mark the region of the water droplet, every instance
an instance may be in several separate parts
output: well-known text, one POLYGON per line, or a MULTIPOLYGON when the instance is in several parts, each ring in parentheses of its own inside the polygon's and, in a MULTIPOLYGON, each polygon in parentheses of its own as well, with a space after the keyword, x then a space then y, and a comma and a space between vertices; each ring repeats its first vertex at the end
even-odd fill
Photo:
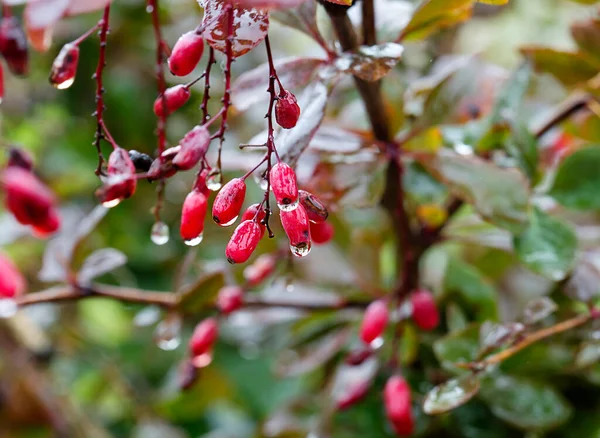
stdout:
POLYGON ((202 233, 195 238, 186 240, 184 242, 187 246, 191 246, 191 247, 199 245, 203 240, 203 233, 202 233))
POLYGON ((148 13, 152 13, 154 11, 154 7, 151 5, 147 5, 146 8, 146 12, 148 13))
POLYGON ((120 204, 122 200, 121 198, 117 198, 106 202, 103 202, 102 205, 106 208, 111 208, 115 207, 120 204))
POLYGON ((384 343, 384 339, 383 337, 379 337, 375 339, 370 343, 370 347, 374 350, 379 349, 384 343))
POLYGON ((308 242, 303 242, 297 245, 290 245, 290 249, 293 255, 297 257, 304 257, 308 255, 310 253, 311 249, 311 245, 310 241, 308 242))
POLYGON ((206 185, 209 190, 213 191, 217 191, 221 189, 222 185, 222 175, 218 170, 214 170, 209 173, 209 174, 206 179, 206 185))
POLYGON ((480 385, 479 376, 472 374, 467 374, 457 378, 452 379, 441 385, 435 386, 426 396, 423 405, 424 412, 430 415, 440 414, 451 410, 462 405, 471 399, 479 390, 480 385))
POLYGON ((0 318, 9 318, 15 315, 18 309, 18 306, 15 300, 11 298, 6 298, 4 299, 0 299, 0 318))
POLYGON ((169 229, 168 225, 161 221, 157 221, 152 227, 151 232, 151 241, 155 244, 160 246, 166 244, 169 240, 169 229))
POLYGON ((266 191, 268 188, 268 182, 265 176, 264 172, 255 172, 253 175, 253 179, 257 185, 261 190, 266 191))
POLYGON ((169 316, 157 325, 154 335, 155 342, 159 348, 165 351, 172 351, 179 347, 181 340, 180 334, 181 330, 181 318, 178 316, 169 316))
POLYGON ((212 361, 213 356, 212 351, 207 353, 206 353, 196 356, 195 356, 191 359, 191 363, 197 368, 203 368, 209 365, 212 361))
POLYGON ((295 287, 295 286, 291 279, 286 285, 286 287, 285 287, 287 292, 293 292, 295 287))
POLYGON ((299 199, 296 199, 296 201, 292 203, 286 204, 277 204, 280 210, 283 211, 289 212, 294 210, 298 207, 299 203, 299 199))
POLYGON ((218 226, 225 227, 230 226, 235 223, 239 216, 235 216, 233 219, 228 222, 224 223, 217 224, 220 225, 218 226))
POLYGON ((156 323, 159 319, 161 314, 160 308, 157 306, 150 305, 152 306, 147 306, 138 312, 134 317, 133 322, 135 326, 140 327, 146 327, 156 323))
POLYGON ((60 83, 56 83, 52 85, 59 90, 63 90, 69 88, 74 83, 75 79, 75 77, 72 77, 60 83))

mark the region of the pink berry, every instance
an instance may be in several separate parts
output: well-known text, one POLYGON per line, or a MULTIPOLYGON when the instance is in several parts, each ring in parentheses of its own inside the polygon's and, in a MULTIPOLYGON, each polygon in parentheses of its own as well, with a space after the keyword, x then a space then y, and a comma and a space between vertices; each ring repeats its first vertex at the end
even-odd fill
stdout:
POLYGON ((391 376, 387 382, 384 389, 384 403, 387 417, 397 435, 402 436, 406 436, 411 435, 414 429, 414 421, 412 413, 411 395, 410 388, 408 384, 402 376, 391 376))
POLYGON ((246 190, 245 182, 240 178, 235 178, 230 181, 221 188, 214 201, 212 211, 213 220, 220 226, 228 226, 234 223, 240 212, 244 201, 246 190))
POLYGON ((298 199, 298 190, 295 171, 290 166, 283 162, 279 162, 272 167, 269 175, 271 187, 278 205, 282 209, 292 209, 297 205, 298 199))
POLYGON ((346 393, 341 396, 336 402, 336 408, 339 410, 345 410, 351 407, 359 402, 366 397, 371 385, 371 381, 357 381, 347 389, 346 393))
POLYGON ((250 287, 260 284, 274 272, 276 267, 276 258, 270 254, 262 254, 253 263, 245 268, 243 272, 243 275, 247 283, 250 287))
POLYGON ((238 286, 225 286, 219 290, 217 301, 217 306, 221 312, 225 314, 229 314, 237 310, 242 307, 243 301, 243 297, 244 293, 242 288, 238 286))
POLYGON ((200 60, 202 56, 204 48, 204 42, 202 37, 193 30, 182 35, 175 44, 168 61, 169 68, 172 74, 176 76, 185 76, 192 72, 200 60))
POLYGON ((381 299, 374 301, 366 308, 360 330, 360 337, 366 344, 370 344, 382 335, 388 322, 389 315, 387 303, 381 299))
POLYGON ((428 290, 420 289, 413 292, 410 298, 412 306, 412 318, 416 325, 423 330, 428 331, 434 330, 439 324, 440 319, 439 314, 434 297, 428 290))
POLYGON ((156 116, 160 117, 164 115, 169 115, 184 105, 189 99, 191 95, 188 88, 184 85, 176 85, 165 90, 164 94, 157 97, 154 103, 153 109, 156 116))
POLYGON ((77 70, 80 51, 79 46, 71 43, 69 43, 64 45, 52 65, 49 80, 53 86, 59 89, 65 89, 71 86, 74 82, 77 70))
POLYGON ((301 257, 308 255, 311 249, 311 240, 310 227, 308 217, 303 207, 299 206, 295 209, 290 211, 280 210, 280 217, 282 226, 288 238, 291 250, 294 255, 301 257))
POLYGON ((117 146, 109 156, 107 172, 108 177, 104 185, 96 191, 96 195, 102 204, 109 208, 118 205, 122 200, 127 199, 135 193, 137 182, 135 175, 136 168, 129 155, 128 151, 117 146))
POLYGON ((316 244, 324 244, 328 242, 333 238, 334 232, 334 227, 330 223, 325 221, 325 222, 316 223, 310 222, 310 229, 312 241, 316 244))
POLYGON ((277 123, 282 127, 286 129, 291 129, 296 125, 300 115, 300 109, 295 96, 291 92, 284 90, 282 94, 279 97, 275 105, 275 114, 277 123))
POLYGON ((5 59, 10 71, 16 75, 22 76, 27 74, 29 69, 28 62, 28 51, 27 38, 17 18, 13 16, 5 16, 0 21, 0 52, 5 59))
POLYGON ((20 272, 11 260, 0 252, 0 299, 11 299, 22 294, 25 290, 26 286, 26 281, 20 272))
POLYGON ((263 235, 260 225, 256 222, 251 220, 247 220, 240 223, 233 233, 226 247, 226 257, 229 263, 233 264, 238 263, 243 263, 247 261, 255 250, 259 242, 263 235))
POLYGON ((208 206, 207 198, 205 194, 197 190, 192 190, 186 197, 183 205, 180 229, 180 234, 183 240, 189 245, 195 245, 201 242, 204 227, 204 223, 208 206))
POLYGON ((327 209, 321 201, 314 195, 309 192, 302 190, 298 190, 300 203, 305 209, 311 222, 317 223, 325 221, 328 217, 328 213, 327 209))
POLYGON ((194 357, 200 356, 211 352, 214 345, 218 337, 218 324, 216 318, 207 318, 199 323, 195 328, 189 343, 189 348, 191 356, 194 357))
POLYGON ((207 152, 211 139, 210 133, 206 127, 199 125, 197 125, 186 134, 180 142, 181 149, 173 159, 173 164, 180 170, 188 170, 194 167, 207 152))

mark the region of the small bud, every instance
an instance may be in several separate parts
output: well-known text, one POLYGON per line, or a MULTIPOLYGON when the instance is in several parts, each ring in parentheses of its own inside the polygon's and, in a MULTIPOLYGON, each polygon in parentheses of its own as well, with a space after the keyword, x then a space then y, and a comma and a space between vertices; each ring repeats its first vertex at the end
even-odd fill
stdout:
POLYGON ((206 153, 210 144, 211 138, 210 133, 206 127, 199 125, 197 125, 185 135, 179 144, 182 147, 173 160, 173 164, 180 170, 188 170, 194 167, 206 153))
POLYGON ((244 201, 246 190, 245 182, 240 178, 235 178, 230 181, 221 188, 214 201, 212 211, 213 220, 220 226, 228 226, 233 224, 236 220, 241 210, 244 201))
POLYGON ((262 254, 253 263, 244 269, 243 274, 248 286, 252 287, 261 283, 275 271, 276 265, 276 258, 270 254, 262 254))
POLYGON ((189 348, 191 357, 194 358, 211 352, 214 345, 218 337, 218 325, 215 318, 207 318, 199 323, 195 328, 189 343, 189 348))
POLYGON ((192 190, 186 197, 183 205, 180 229, 181 236, 185 243, 191 246, 195 246, 201 242, 204 228, 204 223, 208 206, 208 201, 205 194, 196 190, 192 190))
POLYGON ((314 195, 309 192, 303 190, 299 190, 299 199, 301 204, 305 209, 311 222, 317 223, 325 221, 328 217, 328 212, 326 208, 322 202, 314 195))
POLYGON ((278 205, 281 210, 293 210, 298 204, 298 190, 295 171, 290 166, 283 162, 279 162, 272 167, 269 174, 270 182, 272 189, 278 205))
POLYGON ((1 253, 0 254, 0 299, 11 299, 20 295, 25 291, 26 285, 25 279, 15 265, 8 257, 1 253))
POLYGON ((279 97, 275 105, 275 114, 277 123, 283 128, 290 129, 296 125, 300 115, 300 109, 295 96, 291 92, 284 90, 282 94, 279 97))
POLYGON ((360 337, 367 345, 371 343, 382 335, 388 322, 389 314, 387 304, 385 301, 381 300, 374 301, 366 308, 360 330, 360 337))
POLYGON ((49 80, 52 85, 58 89, 65 89, 70 87, 75 80, 78 64, 80 50, 78 45, 69 43, 64 45, 52 65, 49 80))
POLYGON ((412 413, 411 395, 410 388, 408 384, 402 376, 392 376, 387 382, 384 389, 384 403, 387 417, 391 424, 394 430, 398 436, 406 436, 411 435, 414 429, 414 421, 412 413))
POLYGON ((194 31, 190 31, 182 35, 175 44, 168 61, 168 65, 172 74, 176 76, 185 76, 192 72, 202 57, 204 46, 204 42, 201 36, 194 31))
POLYGON ((243 263, 247 261, 255 250, 259 242, 263 235, 261 228, 255 221, 249 220, 240 223, 233 233, 226 247, 226 257, 229 263, 233 264, 238 263, 243 263))
POLYGON ((184 85, 176 85, 165 90, 164 94, 157 97, 154 103, 153 109, 156 116, 161 117, 164 115, 169 115, 184 105, 189 99, 191 95, 188 88, 184 85))
POLYGON ((333 238, 334 232, 334 228, 332 224, 326 221, 324 222, 316 223, 310 222, 310 229, 312 241, 316 244, 324 244, 328 242, 333 238))
POLYGON ((311 238, 309 222, 306 212, 302 206, 298 206, 297 208, 291 211, 280 210, 280 217, 283 228, 289 240, 290 249, 295 256, 302 257, 308 255, 311 249, 311 238))
POLYGON ((11 72, 16 75, 21 76, 26 75, 29 69, 28 62, 28 51, 27 38, 20 23, 16 17, 12 16, 5 16, 0 21, 0 52, 4 57, 11 72))
POLYGON ((243 297, 244 293, 242 288, 238 286, 225 286, 219 290, 217 300, 217 306, 221 312, 225 314, 229 314, 237 310, 242 307, 243 301, 243 297))
POLYGON ((428 290, 420 289, 413 292, 410 298, 412 306, 412 318, 416 325, 423 330, 428 331, 434 330, 439 324, 440 319, 439 314, 434 297, 428 290))

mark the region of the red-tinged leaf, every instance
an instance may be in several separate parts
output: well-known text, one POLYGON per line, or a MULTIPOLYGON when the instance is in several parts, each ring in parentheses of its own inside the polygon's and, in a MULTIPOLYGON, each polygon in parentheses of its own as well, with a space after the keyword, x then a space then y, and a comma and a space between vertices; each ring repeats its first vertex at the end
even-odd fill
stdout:
POLYGON ((399 40, 420 40, 442 29, 451 27, 470 18, 472 14, 474 0, 425 0, 417 9, 414 13, 410 21, 399 37, 399 40))
POLYGON ((598 59, 600 59, 600 19, 592 18, 587 20, 577 21, 571 25, 571 33, 581 50, 598 59))
POLYGON ((598 74, 600 67, 600 63, 596 62, 593 58, 588 58, 584 53, 563 51, 543 47, 529 46, 521 49, 522 53, 530 59, 536 71, 550 74, 567 87, 575 86, 591 79, 598 74))
POLYGON ((46 0, 48 1, 31 2, 26 5, 23 16, 24 18, 26 32, 32 45, 36 50, 45 51, 50 47, 52 36, 52 28, 65 13, 70 4, 70 0, 46 0))
MULTIPOLYGON (((263 41, 267 34, 269 25, 269 17, 267 11, 250 8, 245 8, 239 5, 234 5, 234 16, 233 45, 232 49, 234 58, 244 55, 263 41)), ((204 8, 203 25, 207 25, 203 35, 208 44, 216 50, 225 52, 228 33, 227 14, 222 13, 224 8, 225 0, 198 0, 200 6, 204 8)))
POLYGON ((67 12, 69 16, 87 13, 103 9, 112 1, 110 0, 71 0, 67 12))
POLYGON ((353 4, 353 0, 326 0, 327 2, 339 5, 347 6, 351 6, 353 4))
POLYGON ((313 1, 306 1, 297 8, 283 11, 273 11, 270 16, 277 21, 285 25, 298 30, 306 34, 315 40, 320 45, 325 48, 327 48, 329 44, 325 41, 320 32, 317 24, 316 11, 316 6, 317 2, 313 1))
POLYGON ((370 46, 361 46, 356 53, 343 55, 336 62, 336 67, 343 72, 352 74, 366 81, 376 81, 384 77, 399 61, 404 50, 402 45, 395 43, 385 43, 380 45, 370 46))
MULTIPOLYGON (((266 90, 268 86, 269 77, 268 62, 242 74, 235 82, 232 87, 232 100, 238 111, 245 111, 253 105, 260 102, 268 100, 269 95, 266 90)), ((318 69, 328 61, 316 58, 301 58, 295 57, 275 61, 275 65, 279 77, 283 85, 288 89, 292 89, 302 87, 308 83, 318 69)))
POLYGON ((256 8, 273 10, 288 9, 297 7, 304 2, 309 0, 240 0, 239 3, 242 6, 248 8, 256 8))

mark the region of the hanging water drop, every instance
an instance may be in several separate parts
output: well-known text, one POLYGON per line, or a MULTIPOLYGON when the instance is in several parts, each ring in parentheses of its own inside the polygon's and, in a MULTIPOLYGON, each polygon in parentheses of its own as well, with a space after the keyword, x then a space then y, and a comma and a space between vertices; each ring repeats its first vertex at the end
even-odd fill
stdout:
POLYGON ((122 200, 121 198, 117 198, 112 200, 104 202, 101 204, 106 208, 113 208, 120 204, 122 200))
POLYGON ((18 309, 18 306, 15 300, 11 298, 6 298, 4 299, 0 299, 0 318, 9 318, 15 315, 18 309))
POLYGON ((191 362, 196 368, 203 368, 207 366, 212 362, 213 356, 212 351, 192 357, 191 362))
POLYGON ((158 324, 155 330, 154 337, 156 343, 159 348, 165 351, 172 351, 179 347, 181 343, 181 318, 178 316, 169 316, 158 324))
POLYGON ((222 175, 219 170, 214 170, 209 173, 209 174, 206 179, 206 185, 209 190, 213 191, 217 191, 221 189, 222 185, 222 175))
POLYGON ((229 221, 225 223, 219 224, 220 226, 225 227, 230 226, 235 223, 239 216, 240 215, 236 216, 229 221))
POLYGON ((151 232, 151 241, 155 244, 160 246, 166 244, 169 240, 169 229, 168 225, 161 221, 157 221, 153 226, 151 232))
POLYGON ((303 242, 297 245, 290 245, 290 249, 293 255, 300 258, 305 257, 310 253, 311 249, 311 243, 309 242, 303 242))
POLYGON ((296 199, 296 201, 288 204, 281 204, 279 203, 277 204, 280 210, 288 212, 295 210, 298 207, 299 203, 299 199, 296 199))
POLYGON ((199 245, 203 240, 203 233, 202 233, 197 236, 197 237, 192 239, 184 240, 184 243, 188 246, 193 247, 199 245))

